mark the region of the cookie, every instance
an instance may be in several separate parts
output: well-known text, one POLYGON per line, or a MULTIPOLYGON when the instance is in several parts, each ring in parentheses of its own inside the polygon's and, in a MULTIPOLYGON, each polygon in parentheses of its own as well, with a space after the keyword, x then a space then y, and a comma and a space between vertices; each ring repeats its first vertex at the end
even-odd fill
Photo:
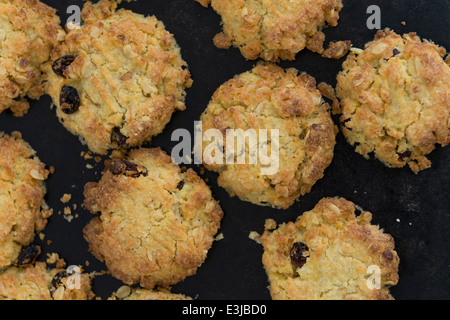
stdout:
POLYGON ((426 156, 434 150, 436 145, 447 146, 450 141, 450 67, 443 59, 447 51, 427 40, 421 40, 416 34, 411 33, 401 36, 388 29, 378 32, 374 40, 366 45, 365 50, 354 50, 347 58, 337 79, 337 95, 341 102, 341 116, 342 130, 349 143, 356 147, 356 151, 368 159, 371 153, 388 167, 399 168, 408 165, 415 174, 430 167, 431 163, 426 156))
POLYGON ((153 16, 146 17, 124 9, 116 10, 117 2, 104 0, 94 5, 90 2, 86 2, 81 13, 84 23, 81 28, 72 30, 68 33, 64 43, 51 53, 53 61, 45 66, 48 82, 46 89, 53 100, 59 120, 72 133, 80 137, 81 141, 87 144, 90 150, 99 154, 106 154, 109 149, 127 149, 131 147, 140 146, 162 131, 171 118, 174 110, 185 110, 185 89, 191 86, 192 82, 186 63, 182 60, 179 48, 172 34, 165 30, 164 24, 153 16))
POLYGON ((111 296, 109 300, 191 300, 193 299, 184 295, 172 293, 167 290, 151 290, 139 288, 131 288, 127 286, 122 286, 111 296))
POLYGON ((33 266, 29 266, 24 268, 10 267, 0 272, 0 300, 89 300, 95 296, 91 290, 91 280, 88 274, 83 273, 70 275, 63 269, 54 268, 50 270, 44 262, 38 262, 33 266))
POLYGON ((392 236, 383 232, 379 227, 371 224, 372 217, 371 213, 364 211, 356 216, 354 203, 341 198, 324 198, 310 211, 306 212, 298 218, 296 222, 283 223, 274 231, 268 230, 277 228, 274 220, 266 222, 266 230, 261 237, 261 242, 264 248, 262 260, 270 282, 270 294, 274 300, 389 300, 393 299, 389 291, 390 287, 398 283, 398 273, 399 259, 394 247, 394 240, 392 236))
POLYGON ((31 247, 18 262, 23 246, 29 245, 34 239, 35 231, 43 230, 47 222, 47 218, 52 214, 44 200, 46 189, 44 182, 50 174, 29 144, 22 140, 20 133, 15 132, 10 136, 0 132, 0 269, 13 264, 23 264, 39 251, 36 247, 31 247))
POLYGON ((26 98, 39 99, 44 93, 42 78, 41 65, 49 60, 51 51, 64 37, 64 32, 60 25, 60 21, 54 9, 37 0, 0 0, 0 7, 0 67, 0 113, 8 109, 16 116, 23 116, 28 112, 29 104, 26 98))
POLYGON ((172 161, 171 157, 159 149, 141 149, 132 150, 125 159, 115 159, 108 162, 102 177, 98 183, 88 183, 85 187, 85 207, 92 213, 101 213, 84 228, 84 235, 90 250, 98 259, 105 262, 111 274, 128 285, 138 284, 147 289, 151 289, 156 286, 167 287, 174 284, 195 273, 197 269, 204 261, 218 231, 223 214, 218 202, 213 199, 210 189, 200 177, 191 169, 183 171, 172 161))
MULTIPOLYGON (((227 190, 230 195, 258 205, 266 205, 286 209, 292 205, 299 196, 309 193, 316 182, 323 177, 325 169, 329 166, 333 158, 337 128, 334 124, 329 112, 329 105, 325 103, 320 92, 316 88, 315 79, 306 73, 299 74, 295 69, 285 70, 271 63, 260 63, 250 71, 237 76, 224 84, 215 92, 209 104, 201 117, 203 135, 211 129, 219 130, 223 136, 222 141, 223 161, 211 161, 203 156, 203 163, 206 168, 219 173, 218 184, 227 190), (259 138, 255 147, 246 139, 245 150, 237 150, 234 156, 225 150, 233 147, 227 145, 227 136, 232 129, 247 132, 253 129, 259 138), (273 170, 267 170, 267 162, 261 157, 251 163, 249 150, 257 149, 261 151, 266 143, 265 139, 258 133, 264 129, 268 138, 278 131, 279 141, 267 139, 267 149, 277 151, 277 155, 270 153, 273 170), (245 163, 238 164, 238 154, 244 151, 246 156, 245 163), (277 161, 278 166, 273 165, 277 161)), ((204 155, 211 146, 211 142, 203 142, 202 146, 204 155)))
POLYGON ((223 32, 216 35, 213 43, 219 48, 228 48, 232 46, 239 48, 243 56, 248 60, 254 60, 260 58, 268 61, 287 60, 294 60, 297 53, 307 48, 315 52, 324 53, 323 44, 326 39, 322 29, 327 26, 337 26, 339 18, 339 13, 342 8, 342 0, 272 0, 264 1, 242 0, 196 0, 205 7, 210 3, 212 7, 222 18, 223 32))

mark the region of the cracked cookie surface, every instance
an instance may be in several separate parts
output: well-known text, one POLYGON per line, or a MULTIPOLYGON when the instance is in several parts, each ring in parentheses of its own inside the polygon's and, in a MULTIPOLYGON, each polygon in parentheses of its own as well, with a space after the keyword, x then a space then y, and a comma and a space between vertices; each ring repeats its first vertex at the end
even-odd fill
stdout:
POLYGON ((261 242, 264 248, 264 252, 262 260, 270 282, 270 293, 274 300, 389 300, 393 299, 389 292, 389 288, 398 283, 398 271, 399 259, 394 247, 394 239, 377 226, 371 224, 372 217, 371 213, 364 211, 359 215, 355 215, 355 204, 342 198, 324 198, 310 211, 304 213, 294 222, 279 224, 278 229, 274 220, 266 221, 266 230, 261 237, 261 242), (379 289, 369 287, 368 282, 376 286, 376 280, 369 279, 377 268, 379 272, 379 289))
MULTIPOLYGON (((278 162, 278 169, 275 173, 262 171, 266 166, 259 156, 257 163, 252 164, 249 157, 250 143, 246 138, 245 151, 245 163, 237 164, 237 155, 241 152, 237 150, 232 159, 234 163, 230 164, 228 152, 224 151, 222 164, 216 162, 208 164, 204 161, 205 168, 219 173, 218 184, 227 190, 230 195, 258 205, 267 205, 285 209, 291 206, 299 196, 309 193, 316 182, 323 177, 325 169, 329 166, 333 158, 337 128, 334 124, 329 113, 329 105, 325 103, 316 87, 315 79, 304 73, 300 75, 296 69, 285 70, 271 63, 259 63, 253 70, 239 75, 222 85, 214 94, 208 106, 201 117, 203 133, 215 128, 223 134, 223 150, 227 150, 227 130, 255 130, 258 136, 260 130, 267 130, 267 149, 271 150, 273 146, 278 155, 271 159, 278 162), (278 130, 279 135, 278 145, 271 140, 272 130, 278 130)), ((260 150, 264 145, 264 140, 259 135, 256 149, 260 150)), ((210 143, 203 142, 203 155, 210 146, 210 143)))
POLYGON ((163 23, 153 16, 146 17, 124 9, 116 10, 117 2, 103 0, 96 4, 88 2, 83 6, 82 15, 84 23, 80 28, 69 32, 63 45, 59 46, 52 54, 53 63, 45 65, 48 82, 46 89, 56 105, 56 114, 65 127, 87 144, 91 151, 105 155, 109 149, 129 148, 142 145, 163 130, 175 110, 185 110, 185 89, 193 85, 185 62, 181 59, 180 50, 172 34, 165 30, 163 23))
POLYGON ((49 60, 51 51, 64 37, 64 32, 60 25, 60 21, 54 9, 37 0, 0 0, 0 113, 7 109, 11 110, 15 116, 23 116, 28 112, 29 106, 27 99, 39 99, 44 93, 42 78, 41 65, 49 60))
POLYGON ((434 150, 436 145, 447 146, 450 142, 450 67, 444 60, 446 50, 428 41, 422 40, 413 33, 401 36, 390 30, 378 31, 374 40, 366 45, 365 49, 358 52, 353 52, 343 64, 343 71, 338 75, 337 95, 341 102, 341 113, 342 131, 351 145, 356 146, 356 151, 367 158, 372 153, 387 166, 398 168, 408 165, 415 174, 430 167, 431 163, 426 156, 434 150))
POLYGON ((92 219, 84 229, 85 238, 89 244, 90 250, 98 259, 104 261, 112 275, 129 285, 139 283, 143 288, 151 289, 156 286, 168 287, 196 273, 197 269, 204 261, 218 231, 223 214, 218 202, 213 199, 210 189, 200 177, 191 169, 183 172, 162 149, 148 149, 142 148, 131 151, 126 159, 114 160, 136 164, 135 172, 142 172, 137 176, 114 170, 117 165, 113 163, 107 163, 101 180, 97 183, 90 183, 85 186, 85 206, 90 212, 102 214, 92 219))
POLYGON ((287 60, 294 60, 297 53, 308 47, 312 51, 322 53, 325 36, 321 30, 326 26, 336 26, 339 18, 339 13, 342 8, 342 0, 266 0, 262 1, 248 0, 196 0, 204 6, 211 4, 212 8, 222 17, 223 31, 214 37, 214 44, 219 48, 228 48, 232 45, 238 47, 245 58, 251 61, 260 58, 268 61, 287 60))
POLYGON ((47 178, 49 173, 44 164, 36 157, 35 152, 28 144, 21 139, 20 133, 15 132, 10 136, 0 132, 0 268, 6 267, 15 263, 23 247, 31 243, 34 238, 35 232, 43 230, 51 213, 44 201, 46 190, 44 182, 47 178))
POLYGON ((78 280, 71 278, 64 269, 55 268, 53 269, 48 269, 45 263, 38 262, 33 266, 22 268, 10 267, 0 272, 0 300, 90 300, 95 296, 91 290, 91 280, 89 275, 83 273, 75 276, 79 276, 78 280))

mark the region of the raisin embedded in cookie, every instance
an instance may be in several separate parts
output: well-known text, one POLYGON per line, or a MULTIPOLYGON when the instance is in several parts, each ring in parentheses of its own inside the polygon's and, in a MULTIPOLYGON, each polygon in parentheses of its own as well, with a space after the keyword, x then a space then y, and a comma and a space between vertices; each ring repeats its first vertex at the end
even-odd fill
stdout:
POLYGON ((99 183, 90 183, 85 186, 85 206, 90 212, 102 214, 92 219, 84 229, 84 236, 89 244, 90 250, 98 259, 105 262, 112 275, 129 285, 139 283, 143 288, 152 289, 156 286, 167 287, 174 284, 195 273, 197 269, 204 261, 218 231, 223 214, 218 202, 213 199, 210 189, 202 179, 191 169, 183 171, 172 161, 171 157, 159 149, 133 149, 126 159, 115 159, 106 163, 106 168, 99 183))
POLYGON ((36 99, 40 98, 44 93, 42 79, 41 65, 49 61, 51 52, 64 38, 64 32, 60 25, 60 21, 54 9, 37 0, 0 0, 0 101, 0 113, 7 109, 11 110, 15 116, 22 116, 26 114, 29 108, 27 98, 36 99))
POLYGON ((89 300, 95 296, 91 290, 91 280, 89 275, 85 273, 70 275, 63 269, 48 269, 45 263, 37 262, 34 266, 30 266, 22 268, 14 267, 10 267, 0 272, 0 300, 89 300))
MULTIPOLYGON (((223 161, 209 161, 205 156, 212 143, 203 140, 203 161, 206 168, 219 173, 218 184, 227 190, 230 195, 258 205, 267 205, 285 209, 291 206, 299 196, 309 193, 316 182, 323 177, 325 169, 329 166, 333 158, 337 129, 332 120, 329 110, 329 105, 325 103, 316 87, 315 79, 307 74, 300 74, 294 69, 285 70, 271 63, 259 63, 255 68, 236 77, 223 84, 214 94, 208 106, 201 117, 204 136, 211 129, 219 130, 223 135, 222 143, 223 161), (255 131, 258 136, 256 148, 247 140, 243 151, 237 149, 234 155, 228 151, 234 148, 227 146, 227 136, 232 129, 246 132, 255 131), (271 159, 271 165, 262 157, 265 143, 271 159), (256 162, 251 160, 250 149, 258 150, 259 155, 256 162), (246 160, 238 165, 238 154, 245 152, 246 160), (278 144, 270 139, 277 129, 279 138, 278 144), (258 133, 265 129, 267 139, 258 133), (270 152, 273 148, 279 155, 270 152), (274 169, 265 171, 269 166, 274 169)), ((236 149, 239 142, 235 142, 236 149)))
POLYGON ((53 61, 45 66, 48 80, 47 91, 52 98, 56 107, 56 114, 65 127, 87 144, 91 151, 105 155, 109 149, 127 149, 134 146, 140 146, 162 131, 171 118, 174 110, 185 110, 185 89, 193 85, 185 62, 181 59, 180 50, 172 34, 165 30, 163 23, 154 17, 147 17, 122 9, 116 11, 117 2, 103 0, 96 4, 87 1, 82 10, 83 26, 69 32, 63 45, 59 46, 52 54, 53 61))
POLYGON ((341 119, 343 132, 349 143, 356 147, 356 151, 367 158, 372 153, 387 166, 397 168, 408 165, 415 174, 430 167, 431 163, 426 156, 434 150, 437 144, 444 146, 450 144, 450 67, 444 60, 446 50, 428 41, 422 40, 413 33, 401 36, 390 30, 378 31, 374 40, 366 45, 364 50, 354 51, 343 64, 343 71, 338 75, 337 94, 341 101, 342 112, 341 119))
POLYGON ((315 52, 324 53, 323 44, 326 39, 322 29, 328 25, 333 27, 337 25, 339 18, 339 13, 342 8, 342 0, 268 0, 264 1, 244 0, 196 0, 205 7, 211 4, 212 8, 222 17, 223 31, 214 37, 214 44, 219 48, 228 48, 232 45, 239 48, 243 56, 248 60, 254 60, 260 58, 268 61, 287 60, 294 60, 297 53, 307 48, 315 52))
POLYGON ((162 289, 156 290, 151 290, 139 288, 131 288, 127 286, 122 286, 115 292, 113 294, 108 300, 191 300, 193 299, 182 294, 178 294, 172 293, 170 291, 162 289))
POLYGON ((46 190, 44 183, 49 174, 44 165, 36 156, 34 150, 25 142, 21 138, 20 133, 16 132, 10 136, 0 132, 0 268, 6 267, 12 264, 22 265, 31 263, 41 250, 35 246, 28 246, 34 238, 35 232, 43 230, 47 222, 47 218, 53 213, 48 208, 44 201, 46 190))
POLYGON ((355 204, 342 198, 324 198, 310 211, 306 212, 298 218, 296 222, 282 223, 274 232, 268 229, 276 229, 276 222, 266 223, 266 230, 261 237, 261 242, 264 248, 264 252, 262 260, 270 282, 270 293, 274 300, 378 300, 393 299, 389 291, 390 287, 397 284, 399 259, 394 247, 394 239, 377 226, 371 225, 372 215, 368 212, 362 212, 358 217, 355 213, 355 204))

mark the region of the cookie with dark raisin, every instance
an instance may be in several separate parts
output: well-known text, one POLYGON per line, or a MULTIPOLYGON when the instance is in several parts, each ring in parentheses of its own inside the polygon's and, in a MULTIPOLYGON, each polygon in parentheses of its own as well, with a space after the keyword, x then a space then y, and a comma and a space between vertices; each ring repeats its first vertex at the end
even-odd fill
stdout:
POLYGON ((0 300, 88 300, 93 299, 94 294, 91 290, 91 276, 85 273, 76 273, 68 274, 65 270, 57 268, 51 269, 43 262, 36 262, 34 266, 20 267, 10 267, 5 269, 0 272, 0 300))
POLYGON ((194 274, 203 263, 218 231, 223 214, 222 209, 212 195, 211 191, 204 181, 191 169, 184 171, 177 165, 172 162, 172 158, 160 149, 151 149, 142 148, 132 150, 126 158, 108 161, 100 181, 88 183, 85 187, 85 196, 84 205, 93 214, 101 213, 84 228, 84 236, 89 245, 89 249, 99 260, 104 261, 111 275, 129 285, 139 284, 146 289, 152 289, 157 286, 166 288, 194 274))
POLYGON ((365 211, 356 216, 354 203, 341 198, 324 198, 310 211, 304 213, 294 222, 283 223, 277 227, 273 220, 266 222, 266 230, 260 239, 264 249, 262 260, 270 282, 270 292, 273 300, 389 300, 393 299, 389 289, 398 283, 398 274, 399 258, 396 251, 393 237, 385 232, 377 226, 371 224, 372 214, 365 211))
POLYGON ((341 102, 341 116, 342 130, 348 142, 355 147, 356 151, 368 159, 372 154, 386 166, 392 168, 401 168, 407 166, 415 173, 431 167, 431 161, 426 157, 438 146, 446 147, 450 142, 450 67, 444 60, 447 53, 445 49, 431 42, 420 38, 414 33, 399 35, 391 30, 379 30, 374 40, 367 44, 363 50, 354 50, 343 63, 343 69, 337 77, 337 96, 341 102))
POLYGON ((44 199, 46 192, 45 181, 48 177, 49 172, 29 144, 22 140, 21 133, 15 132, 10 136, 0 132, 0 268, 12 265, 24 265, 32 263, 40 251, 39 247, 29 244, 33 241, 36 231, 43 230, 52 212, 45 203, 44 199))
POLYGON ((70 30, 63 44, 55 49, 52 54, 52 62, 45 65, 47 83, 46 90, 53 100, 58 118, 69 131, 74 134, 94 152, 100 154, 105 154, 111 149, 127 149, 140 146, 162 132, 176 110, 185 110, 185 102, 186 89, 193 85, 186 63, 182 60, 179 48, 172 34, 165 30, 164 24, 153 16, 144 16, 125 9, 117 10, 117 1, 103 0, 95 4, 86 1, 81 14, 84 22, 81 28, 70 30))

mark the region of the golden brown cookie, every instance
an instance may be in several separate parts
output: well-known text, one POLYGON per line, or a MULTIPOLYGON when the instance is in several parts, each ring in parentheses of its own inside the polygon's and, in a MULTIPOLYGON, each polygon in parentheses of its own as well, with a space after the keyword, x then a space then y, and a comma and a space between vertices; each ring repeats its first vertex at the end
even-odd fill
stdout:
POLYGON ((84 25, 69 32, 64 43, 52 53, 53 62, 46 65, 48 81, 47 91, 54 101, 58 118, 69 131, 78 136, 94 152, 104 154, 110 149, 127 148, 143 144, 162 131, 175 110, 185 110, 185 89, 192 85, 190 74, 180 54, 180 50, 172 34, 165 30, 163 23, 153 16, 147 17, 122 9, 116 11, 117 2, 103 0, 94 5, 87 1, 82 10, 84 25))
POLYGON ((113 294, 109 300, 191 300, 193 299, 182 294, 178 294, 172 293, 167 290, 151 290, 139 288, 131 288, 127 286, 122 286, 115 292, 113 294))
MULTIPOLYGON (((41 231, 45 227, 48 217, 53 213, 48 208, 44 201, 46 190, 44 183, 50 173, 36 155, 34 150, 25 142, 21 138, 20 133, 14 132, 12 136, 0 133, 0 269, 16 263, 23 246, 30 244, 34 238, 35 231, 41 231)), ((32 247, 30 251, 36 251, 32 247)), ((25 256, 22 260, 28 260, 25 256)))
POLYGON ((376 300, 393 299, 389 292, 389 288, 398 283, 398 271, 399 259, 394 247, 394 239, 377 226, 371 225, 372 214, 364 211, 356 217, 354 204, 342 198, 324 198, 310 211, 303 213, 296 222, 282 223, 275 231, 276 223, 272 220, 266 222, 266 230, 261 237, 261 242, 264 248, 263 261, 270 283, 270 293, 274 300, 376 300))
MULTIPOLYGON (((299 74, 295 69, 285 70, 271 63, 259 63, 255 68, 235 77, 224 84, 216 91, 201 118, 204 136, 210 129, 218 129, 223 135, 223 163, 207 163, 205 156, 203 161, 206 168, 219 173, 218 184, 227 190, 230 195, 258 205, 267 205, 285 209, 292 205, 299 196, 310 192, 314 184, 323 177, 325 169, 329 166, 333 158, 337 129, 329 113, 329 105, 325 103, 316 87, 315 79, 306 73, 299 74), (237 164, 237 156, 241 151, 231 156, 232 164, 227 151, 227 135, 230 130, 254 130, 258 136, 258 143, 256 149, 261 150, 265 142, 258 130, 267 130, 267 137, 271 137, 274 129, 279 131, 279 141, 278 145, 269 138, 267 149, 278 150, 278 155, 272 159, 278 161, 277 171, 265 173, 262 169, 267 167, 259 157, 257 163, 251 164, 249 151, 254 149, 247 139, 245 149, 246 159, 244 164, 237 164)), ((203 141, 203 155, 210 147, 211 143, 203 141)))
POLYGON ((93 219, 84 229, 85 239, 89 242, 90 251, 99 259, 105 262, 112 275, 129 285, 139 283, 143 288, 151 289, 156 286, 167 287, 174 284, 195 273, 197 269, 204 261, 218 231, 223 214, 218 202, 213 199, 210 189, 200 177, 191 169, 183 171, 175 164, 169 156, 160 149, 142 149, 132 150, 126 159, 115 159, 108 162, 102 178, 98 183, 88 183, 85 188, 85 207, 93 213, 101 212, 100 216, 93 219))
POLYGON ((91 290, 91 280, 89 275, 83 273, 70 275, 63 269, 48 269, 45 263, 38 262, 33 266, 29 266, 24 268, 10 267, 0 272, 0 300, 89 300, 95 296, 91 290), (80 277, 76 279, 73 277, 80 277))
POLYGON ((50 53, 59 42, 64 39, 64 32, 60 25, 60 21, 54 9, 37 0, 0 0, 0 113, 9 108, 15 116, 22 116, 26 114, 29 108, 29 104, 26 98, 37 99, 44 94, 42 79, 41 65, 50 60, 50 53))
POLYGON ((443 59, 447 51, 429 41, 422 40, 413 33, 401 36, 390 30, 378 31, 374 40, 366 45, 365 50, 353 50, 343 65, 343 71, 338 75, 337 96, 341 99, 342 111, 341 121, 343 132, 350 144, 356 147, 356 151, 367 158, 372 153, 387 166, 398 168, 407 165, 416 173, 430 167, 431 163, 426 156, 435 149, 435 145, 447 146, 450 141, 450 67, 443 59))
POLYGON ((337 25, 339 18, 339 13, 342 8, 342 0, 269 0, 265 1, 243 0, 196 0, 205 7, 211 4, 212 8, 222 17, 223 32, 216 35, 213 43, 219 48, 228 48, 232 45, 239 48, 243 56, 248 60, 254 60, 260 58, 268 61, 287 60, 294 60, 297 53, 307 48, 315 52, 324 53, 323 44, 325 40, 325 36, 321 30, 328 25, 333 27, 337 25))

